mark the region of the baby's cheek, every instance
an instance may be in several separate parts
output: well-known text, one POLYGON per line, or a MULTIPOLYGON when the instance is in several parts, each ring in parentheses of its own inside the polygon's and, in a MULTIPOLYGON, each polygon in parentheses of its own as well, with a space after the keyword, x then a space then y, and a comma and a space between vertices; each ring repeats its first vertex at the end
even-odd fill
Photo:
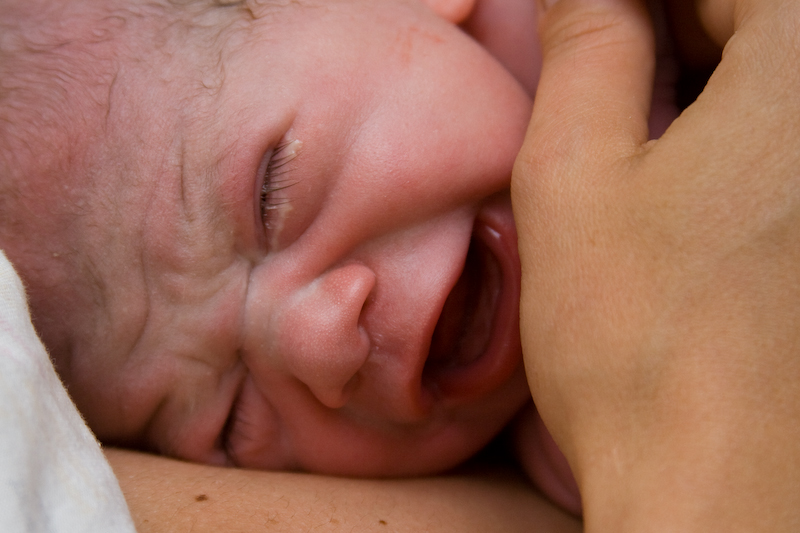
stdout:
POLYGON ((580 516, 582 512, 582 506, 579 490, 566 459, 560 451, 545 427, 534 406, 530 405, 516 418, 514 437, 517 457, 525 472, 537 487, 549 499, 570 513, 580 516))

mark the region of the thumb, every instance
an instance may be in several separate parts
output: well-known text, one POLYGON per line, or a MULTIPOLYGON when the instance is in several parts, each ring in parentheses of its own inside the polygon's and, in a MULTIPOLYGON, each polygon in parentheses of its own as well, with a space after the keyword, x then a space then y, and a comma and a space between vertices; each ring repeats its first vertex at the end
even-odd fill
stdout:
POLYGON ((560 0, 545 10, 540 19, 543 56, 542 73, 525 142, 515 164, 511 191, 522 267, 521 332, 527 372, 534 399, 542 408, 542 416, 548 424, 553 413, 564 412, 550 380, 537 378, 540 370, 547 373, 548 358, 556 348, 546 339, 558 326, 558 310, 570 305, 580 279, 595 262, 593 236, 603 229, 604 197, 614 194, 614 180, 623 180, 630 163, 648 140, 648 121, 655 64, 654 38, 646 9, 638 0, 560 0))
POLYGON ((589 169, 603 161, 610 162, 634 152, 648 139, 647 123, 650 107, 655 59, 653 35, 647 12, 641 2, 636 0, 542 0, 552 5, 540 17, 540 35, 542 40, 543 66, 527 137, 518 163, 517 182, 563 175, 564 167, 589 169))

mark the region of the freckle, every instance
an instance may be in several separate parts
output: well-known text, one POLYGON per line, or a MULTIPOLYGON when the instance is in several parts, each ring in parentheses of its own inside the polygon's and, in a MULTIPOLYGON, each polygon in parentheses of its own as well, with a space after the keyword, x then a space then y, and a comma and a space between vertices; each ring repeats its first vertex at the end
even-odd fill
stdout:
POLYGON ((207 495, 205 494, 201 494, 195 497, 195 501, 200 502, 205 501, 209 499, 207 495))
POLYGON ((384 526, 388 524, 387 523, 385 520, 379 520, 379 524, 384 526))

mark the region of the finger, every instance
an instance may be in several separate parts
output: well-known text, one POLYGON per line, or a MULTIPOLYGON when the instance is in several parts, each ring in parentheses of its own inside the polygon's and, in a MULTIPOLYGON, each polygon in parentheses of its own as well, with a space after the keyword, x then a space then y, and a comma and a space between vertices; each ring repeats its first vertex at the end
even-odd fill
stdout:
POLYGON ((733 33, 734 29, 734 2, 731 0, 698 0, 697 6, 697 10, 708 34, 712 37, 718 46, 724 46, 733 33))
MULTIPOLYGON (((729 40, 747 20, 753 20, 765 15, 773 18, 777 17, 785 21, 793 19, 791 12, 797 12, 796 2, 786 2, 782 0, 697 0, 696 8, 705 29, 708 34, 719 46, 724 47, 729 40)), ((789 30, 794 33, 796 27, 789 30)))
POLYGON ((637 150, 648 138, 647 122, 650 106, 655 59, 653 34, 646 10, 638 0, 561 0, 543 13, 541 19, 541 33, 543 53, 543 67, 527 139, 518 163, 522 167, 521 177, 553 176, 561 174, 566 168, 595 167, 602 161, 614 160, 637 150))

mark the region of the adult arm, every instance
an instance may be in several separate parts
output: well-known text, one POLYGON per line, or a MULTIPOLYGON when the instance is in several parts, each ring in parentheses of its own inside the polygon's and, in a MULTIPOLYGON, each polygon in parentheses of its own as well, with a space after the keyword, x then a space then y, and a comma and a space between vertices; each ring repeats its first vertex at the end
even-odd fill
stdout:
POLYGON ((699 3, 708 31, 727 48, 704 92, 657 141, 648 141, 647 125, 654 57, 650 27, 642 2, 631 0, 559 0, 542 15, 544 65, 529 132, 514 173, 512 188, 523 266, 522 334, 529 383, 542 417, 571 464, 582 493, 586 531, 798 531, 800 525, 800 238, 800 3, 789 0, 707 0, 699 3))
POLYGON ((574 533, 580 531, 580 524, 545 501, 521 478, 509 472, 490 472, 416 479, 366 480, 212 467, 123 450, 107 450, 106 454, 118 478, 139 533, 168 531, 172 533, 186 532, 293 531, 348 531, 371 532, 413 531, 465 533, 472 532, 509 532, 574 533))

